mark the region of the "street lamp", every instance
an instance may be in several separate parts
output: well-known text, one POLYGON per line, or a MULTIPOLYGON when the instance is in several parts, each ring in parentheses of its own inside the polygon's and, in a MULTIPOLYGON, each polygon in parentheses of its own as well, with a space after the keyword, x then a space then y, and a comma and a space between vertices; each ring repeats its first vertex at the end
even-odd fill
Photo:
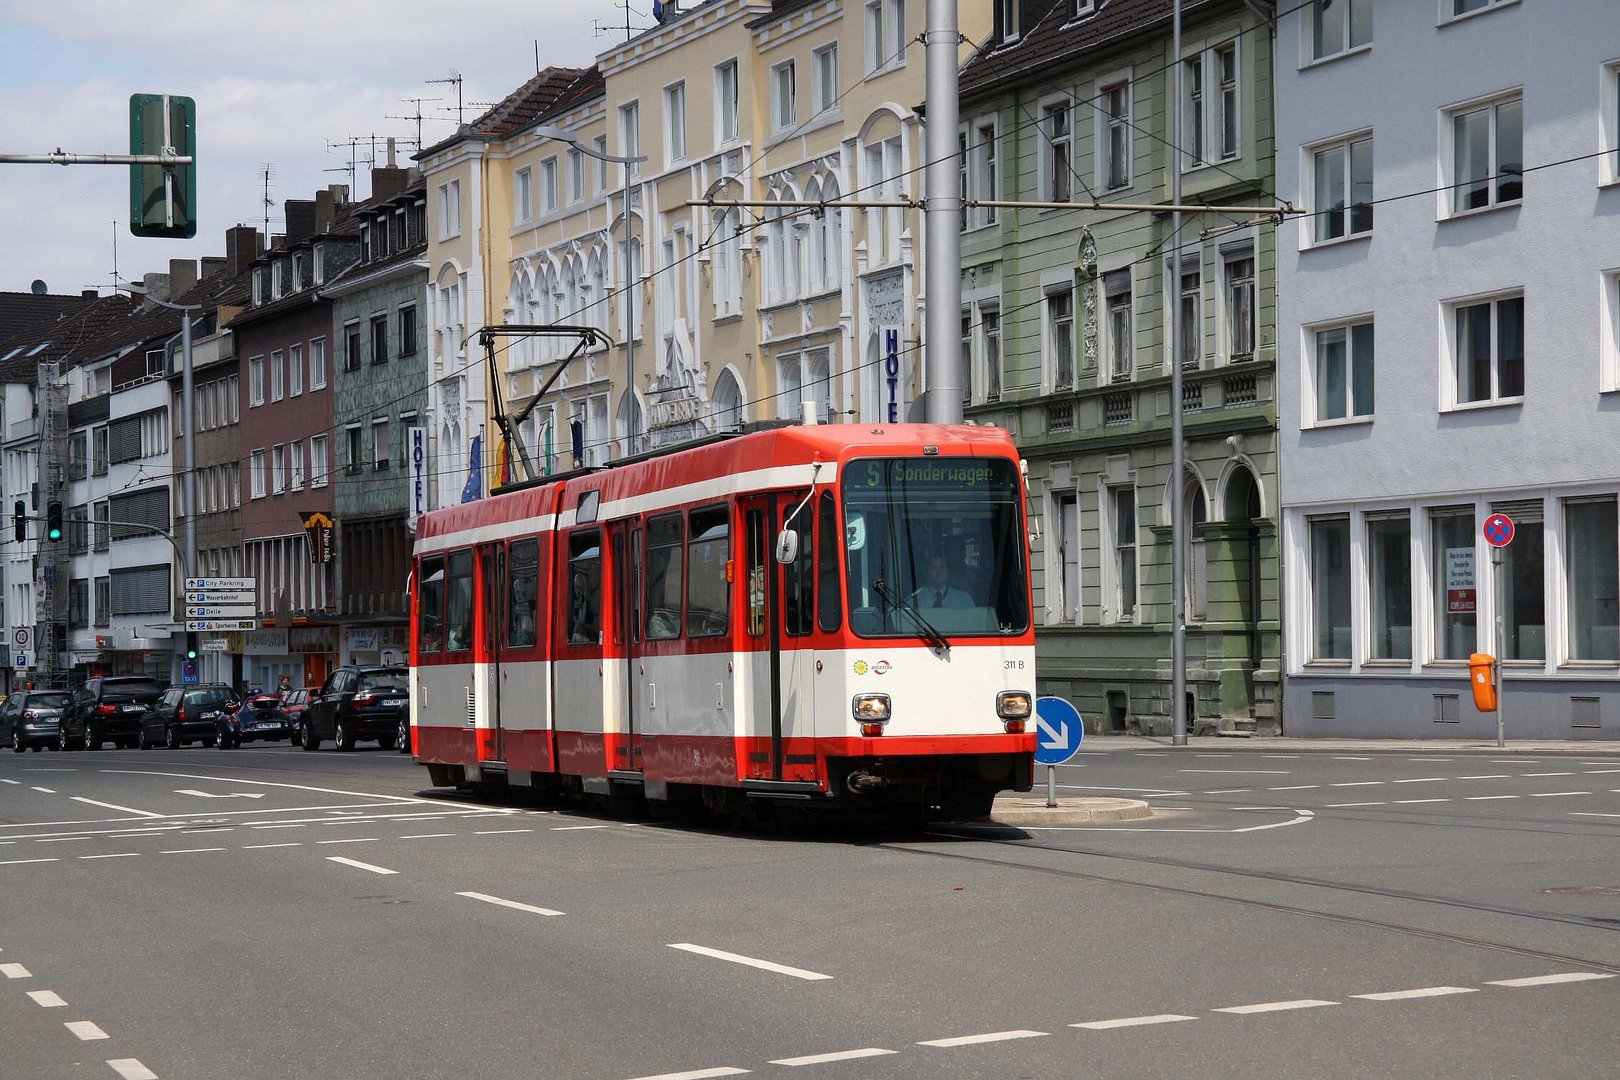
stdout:
POLYGON ((531 130, 539 137, 565 143, 585 155, 607 163, 621 164, 625 167, 622 194, 626 275, 629 286, 625 307, 626 313, 626 391, 634 395, 634 366, 635 302, 637 298, 633 290, 634 282, 633 277, 636 267, 632 264, 630 196, 631 188, 631 166, 649 160, 646 155, 628 156, 610 155, 583 142, 576 133, 560 127, 549 125, 540 125, 531 130))

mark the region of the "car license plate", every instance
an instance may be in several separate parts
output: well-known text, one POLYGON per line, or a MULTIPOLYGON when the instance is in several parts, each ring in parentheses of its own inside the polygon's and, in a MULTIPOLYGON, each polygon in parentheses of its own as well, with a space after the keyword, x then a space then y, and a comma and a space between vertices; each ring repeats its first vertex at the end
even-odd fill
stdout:
POLYGON ((127 704, 122 707, 122 711, 127 713, 132 712, 143 712, 145 711, 143 707, 139 705, 131 705, 127 704))
POLYGON ((384 700, 383 705, 389 707, 403 707, 406 703, 405 699, 398 698, 384 700))

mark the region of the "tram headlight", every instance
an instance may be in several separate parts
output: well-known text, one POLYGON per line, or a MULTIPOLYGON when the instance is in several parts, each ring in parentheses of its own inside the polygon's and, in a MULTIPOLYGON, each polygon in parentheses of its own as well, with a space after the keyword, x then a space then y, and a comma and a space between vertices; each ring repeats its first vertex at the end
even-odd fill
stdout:
POLYGON ((1032 711, 1032 701, 1030 693, 1026 691, 1002 691, 997 694, 996 703, 998 717, 1004 720, 1028 720, 1032 711))
POLYGON ((864 693, 855 695, 852 701, 852 714, 854 719, 862 724, 883 724, 891 718, 891 703, 888 695, 880 693, 864 693))

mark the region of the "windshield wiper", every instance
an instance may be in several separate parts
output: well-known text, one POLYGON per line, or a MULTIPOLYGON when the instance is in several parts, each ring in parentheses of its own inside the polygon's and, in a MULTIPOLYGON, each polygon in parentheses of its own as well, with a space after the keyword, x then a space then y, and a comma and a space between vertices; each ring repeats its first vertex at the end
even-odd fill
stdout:
POLYGON ((873 586, 875 590, 897 608, 911 616, 921 629, 923 638, 934 648, 942 652, 949 652, 949 642, 914 606, 894 593, 882 578, 874 580, 873 586))

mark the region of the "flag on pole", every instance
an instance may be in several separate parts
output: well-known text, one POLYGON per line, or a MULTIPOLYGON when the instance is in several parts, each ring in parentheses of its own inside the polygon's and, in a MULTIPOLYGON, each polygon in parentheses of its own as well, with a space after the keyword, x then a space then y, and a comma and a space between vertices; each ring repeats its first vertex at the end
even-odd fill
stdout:
POLYGON ((481 477, 481 435, 475 435, 471 441, 469 459, 469 475, 462 492, 461 503, 474 501, 481 497, 482 490, 481 477))
POLYGON ((496 448, 496 461, 494 473, 495 481, 492 487, 504 486, 510 482, 510 441, 504 435, 496 448))

